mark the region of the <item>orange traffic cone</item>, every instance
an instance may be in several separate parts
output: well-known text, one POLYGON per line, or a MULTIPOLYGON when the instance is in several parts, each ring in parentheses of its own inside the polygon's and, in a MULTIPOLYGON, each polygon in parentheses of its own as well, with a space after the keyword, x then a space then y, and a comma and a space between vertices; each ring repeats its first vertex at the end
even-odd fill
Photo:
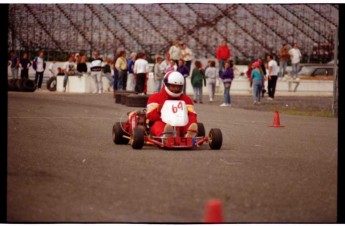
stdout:
POLYGON ((206 205, 204 223, 222 223, 223 221, 222 210, 221 201, 216 199, 212 199, 214 200, 209 200, 206 205))
POLYGON ((285 127, 281 125, 280 126, 280 121, 279 112, 277 111, 275 111, 273 125, 269 127, 285 127))

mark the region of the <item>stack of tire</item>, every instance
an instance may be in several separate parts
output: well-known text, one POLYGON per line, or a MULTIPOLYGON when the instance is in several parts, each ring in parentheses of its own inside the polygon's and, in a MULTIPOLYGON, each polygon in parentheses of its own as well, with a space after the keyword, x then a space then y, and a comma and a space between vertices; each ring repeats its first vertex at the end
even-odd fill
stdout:
POLYGON ((50 91, 56 91, 57 81, 57 80, 56 76, 52 76, 47 82, 47 89, 50 91))
POLYGON ((148 98, 150 96, 146 95, 139 95, 134 91, 128 91, 120 90, 114 92, 115 103, 121 104, 125 105, 129 107, 146 107, 148 98))
POLYGON ((34 92, 36 89, 36 84, 33 80, 27 79, 9 79, 8 82, 8 91, 12 91, 27 92, 34 92))

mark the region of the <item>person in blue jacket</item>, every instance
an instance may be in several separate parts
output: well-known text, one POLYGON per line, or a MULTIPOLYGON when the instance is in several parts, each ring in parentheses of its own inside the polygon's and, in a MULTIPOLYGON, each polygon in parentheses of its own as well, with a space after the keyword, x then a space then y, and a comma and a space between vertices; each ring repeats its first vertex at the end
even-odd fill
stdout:
POLYGON ((232 61, 227 60, 225 63, 225 70, 221 73, 220 78, 222 79, 224 86, 224 103, 219 106, 223 107, 226 107, 231 106, 231 102, 230 91, 232 81, 234 78, 233 65, 232 61))

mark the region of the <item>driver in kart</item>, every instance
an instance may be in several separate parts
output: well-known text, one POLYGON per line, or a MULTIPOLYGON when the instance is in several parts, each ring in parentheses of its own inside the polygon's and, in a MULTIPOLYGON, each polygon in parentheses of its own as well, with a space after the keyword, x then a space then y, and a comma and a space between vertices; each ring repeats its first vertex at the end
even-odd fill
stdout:
POLYGON ((171 71, 166 73, 163 79, 163 84, 160 92, 155 93, 150 96, 148 100, 147 107, 147 118, 152 124, 150 131, 153 136, 168 136, 174 132, 173 127, 169 124, 164 123, 161 118, 161 110, 166 100, 180 100, 184 101, 187 107, 188 113, 188 124, 180 127, 176 127, 176 131, 178 132, 180 136, 189 137, 195 137, 197 134, 197 115, 194 109, 193 103, 192 99, 185 94, 183 94, 184 78, 182 74, 176 71, 171 71))

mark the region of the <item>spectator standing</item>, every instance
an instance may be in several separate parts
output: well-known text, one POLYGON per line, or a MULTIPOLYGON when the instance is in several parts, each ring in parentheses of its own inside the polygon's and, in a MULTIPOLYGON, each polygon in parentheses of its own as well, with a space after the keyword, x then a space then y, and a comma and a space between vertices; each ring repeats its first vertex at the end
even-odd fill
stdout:
POLYGON ((41 90, 41 86, 43 81, 43 77, 46 66, 46 63, 43 57, 44 57, 44 53, 43 51, 39 51, 38 56, 35 57, 33 61, 33 67, 36 72, 35 78, 35 82, 37 85, 37 89, 40 90, 41 90))
POLYGON ((271 54, 267 55, 268 67, 268 96, 269 94, 268 100, 273 100, 274 98, 277 81, 278 74, 279 70, 277 63, 273 58, 271 54))
POLYGON ((219 74, 217 69, 215 66, 215 61, 210 61, 209 67, 206 69, 205 74, 206 79, 207 83, 209 97, 209 101, 212 102, 213 102, 215 95, 216 82, 218 75, 219 74))
POLYGON ((225 63, 225 70, 220 76, 223 82, 224 86, 224 103, 219 106, 224 107, 231 106, 231 102, 230 91, 232 81, 234 78, 233 65, 231 61, 227 60, 225 63))
POLYGON ((134 74, 136 79, 136 83, 135 90, 137 92, 141 95, 145 95, 145 88, 146 78, 148 77, 149 69, 149 65, 147 61, 146 60, 146 54, 144 53, 138 53, 137 58, 137 59, 134 64, 134 74))
POLYGON ((285 43, 284 43, 279 51, 279 77, 282 78, 283 78, 286 72, 287 64, 290 56, 288 50, 288 45, 285 43))
POLYGON ((159 56, 156 58, 156 62, 154 66, 154 76, 155 88, 155 92, 160 92, 162 84, 162 80, 164 75, 160 67, 161 64, 163 59, 161 58, 163 57, 159 56))
POLYGON ((181 59, 182 55, 181 50, 179 43, 179 41, 177 40, 175 40, 174 45, 171 46, 169 50, 169 53, 172 60, 174 60, 174 61, 176 65, 178 64, 178 60, 181 59))
POLYGON ((10 52, 10 59, 9 61, 11 69, 12 78, 14 79, 18 79, 19 69, 19 63, 20 65, 19 59, 14 50, 13 50, 11 51, 10 52))
POLYGON ((120 90, 126 90, 127 84, 127 65, 126 52, 123 50, 121 50, 115 64, 115 68, 117 69, 118 73, 117 89, 120 90))
POLYGON ((225 65, 225 61, 229 59, 230 59, 231 56, 230 49, 227 44, 226 40, 222 40, 221 43, 221 44, 218 48, 216 53, 216 57, 218 61, 219 67, 219 74, 220 74, 224 71, 225 65))
POLYGON ((29 59, 28 58, 28 54, 26 53, 24 53, 22 57, 22 59, 20 59, 21 74, 20 75, 21 79, 25 79, 24 78, 28 79, 29 77, 28 73, 29 69, 29 68, 31 65, 31 63, 29 59))
POLYGON ((134 71, 133 71, 135 59, 136 59, 136 53, 132 52, 134 53, 131 53, 130 58, 128 61, 128 72, 127 85, 126 90, 133 91, 134 91, 135 87, 134 71))
POLYGON ((262 84, 263 76, 260 64, 257 60, 256 62, 253 63, 252 68, 253 69, 251 73, 252 78, 253 82, 253 93, 254 105, 259 104, 260 104, 261 94, 262 84))
POLYGON ((118 79, 119 73, 115 66, 117 60, 120 56, 120 52, 124 49, 120 48, 118 48, 115 53, 114 60, 114 64, 113 68, 114 72, 114 85, 113 89, 114 91, 118 89, 117 85, 118 83, 118 79))
POLYGON ((191 70, 191 65, 193 58, 193 54, 192 50, 187 47, 186 43, 182 43, 184 44, 181 44, 181 51, 182 59, 184 60, 185 64, 189 71, 191 70))
POLYGON ((195 66, 195 67, 192 72, 191 81, 194 93, 194 97, 193 100, 196 104, 198 99, 201 105, 203 102, 203 85, 206 86, 206 80, 204 72, 202 66, 201 62, 197 60, 194 64, 195 66))
POLYGON ((296 79, 299 80, 298 76, 299 66, 299 65, 302 55, 298 47, 297 43, 294 43, 293 46, 293 48, 289 50, 290 58, 291 56, 292 73, 293 79, 296 80, 296 79))
POLYGON ((73 56, 74 55, 70 55, 67 62, 64 65, 64 71, 65 73, 63 83, 63 92, 66 92, 66 88, 68 81, 68 77, 71 76, 76 75, 77 70, 77 66, 74 60, 75 60, 73 56))
POLYGON ((181 73, 184 77, 184 84, 185 84, 183 88, 183 93, 186 94, 186 79, 189 75, 189 69, 185 64, 185 63, 183 59, 180 59, 178 62, 178 66, 176 70, 177 71, 181 73))
POLYGON ((93 54, 93 58, 91 62, 90 71, 91 69, 91 75, 94 80, 96 89, 93 93, 97 93, 101 94, 103 91, 102 75, 103 67, 103 61, 99 56, 99 55, 98 51, 94 51, 93 54))

